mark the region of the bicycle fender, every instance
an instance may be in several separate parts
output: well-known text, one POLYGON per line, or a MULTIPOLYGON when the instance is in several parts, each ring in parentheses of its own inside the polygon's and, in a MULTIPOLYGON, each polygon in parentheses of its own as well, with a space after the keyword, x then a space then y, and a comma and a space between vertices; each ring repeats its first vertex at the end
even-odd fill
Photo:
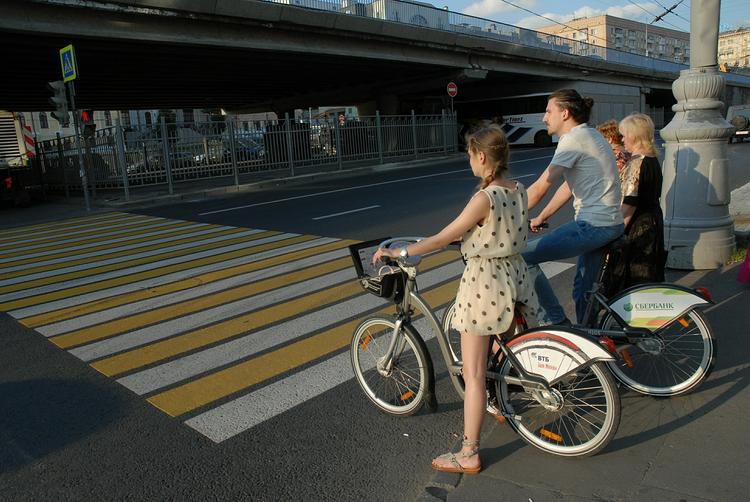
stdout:
POLYGON ((510 341, 507 345, 527 371, 541 376, 551 382, 562 375, 568 373, 578 367, 599 361, 614 361, 615 357, 598 343, 593 340, 563 328, 549 326, 534 329, 526 332, 510 341))
POLYGON ((616 296, 609 303, 610 308, 630 326, 647 328, 651 330, 655 330, 683 315, 692 308, 709 304, 711 303, 691 289, 672 284, 667 285, 666 284, 642 284, 627 289, 616 296))

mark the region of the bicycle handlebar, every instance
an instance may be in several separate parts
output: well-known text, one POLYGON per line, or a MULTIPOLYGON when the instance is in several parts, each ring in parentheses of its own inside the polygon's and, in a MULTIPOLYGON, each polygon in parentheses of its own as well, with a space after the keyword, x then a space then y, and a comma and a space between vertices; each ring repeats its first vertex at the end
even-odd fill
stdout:
MULTIPOLYGON (((424 237, 409 236, 411 237, 397 237, 388 239, 380 243, 379 248, 383 249, 400 248, 420 241, 424 239, 424 237)), ((421 255, 416 255, 414 256, 410 256, 405 259, 400 257, 392 258, 387 258, 394 261, 401 267, 415 267, 421 260, 421 255)))

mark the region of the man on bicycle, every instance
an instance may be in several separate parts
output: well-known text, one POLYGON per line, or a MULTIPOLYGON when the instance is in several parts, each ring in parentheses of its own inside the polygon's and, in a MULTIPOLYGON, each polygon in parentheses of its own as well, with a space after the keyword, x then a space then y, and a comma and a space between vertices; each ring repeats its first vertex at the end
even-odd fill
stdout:
POLYGON ((540 263, 579 256, 574 280, 573 297, 575 301, 577 321, 582 323, 586 308, 586 293, 592 286, 601 263, 600 248, 621 235, 624 230, 623 219, 620 211, 621 195, 615 157, 609 144, 598 131, 587 124, 593 104, 592 98, 582 98, 576 90, 562 89, 555 92, 549 97, 544 119, 550 135, 557 135, 560 139, 551 163, 541 176, 528 188, 528 204, 529 210, 539 203, 552 186, 563 176, 564 181, 538 216, 530 220, 531 231, 539 232, 542 224, 561 208, 573 196, 575 213, 574 220, 529 243, 523 256, 532 274, 536 273, 535 288, 539 302, 546 313, 545 324, 570 324, 544 273, 538 268, 540 263))

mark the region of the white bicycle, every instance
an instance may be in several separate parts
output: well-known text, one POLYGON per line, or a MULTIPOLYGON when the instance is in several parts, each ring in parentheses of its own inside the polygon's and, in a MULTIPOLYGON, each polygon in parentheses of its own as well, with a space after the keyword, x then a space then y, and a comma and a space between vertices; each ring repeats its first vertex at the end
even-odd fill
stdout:
MULTIPOLYGON (((489 358, 487 375, 488 389, 497 400, 501 413, 513 429, 528 443, 546 452, 562 456, 590 456, 602 450, 615 435, 620 422, 620 399, 615 382, 605 365, 616 357, 594 339, 571 329, 555 327, 525 330, 508 341, 494 337, 499 349, 489 358)), ((369 400, 385 413, 408 417, 427 403, 433 410, 437 405, 434 390, 433 364, 425 342, 413 324, 415 308, 422 312, 434 331, 453 386, 462 398, 464 393, 460 352, 456 350, 430 308, 418 293, 416 279, 421 258, 417 256, 394 260, 375 270, 368 270, 371 257, 378 247, 401 247, 420 238, 401 238, 366 242, 349 247, 362 288, 374 295, 390 299, 396 306, 396 316, 376 316, 365 319, 354 331, 350 348, 352 366, 358 383, 369 400)))

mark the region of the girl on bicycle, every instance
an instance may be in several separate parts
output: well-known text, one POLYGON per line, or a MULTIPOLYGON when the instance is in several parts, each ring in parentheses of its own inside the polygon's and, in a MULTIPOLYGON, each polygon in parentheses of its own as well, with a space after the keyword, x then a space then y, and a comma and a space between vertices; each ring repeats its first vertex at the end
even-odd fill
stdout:
POLYGON ((432 460, 432 467, 440 471, 474 474, 481 470, 479 451, 480 432, 487 404, 486 387, 486 375, 490 335, 511 334, 514 327, 514 307, 517 302, 528 308, 528 315, 536 315, 538 305, 525 263, 521 255, 526 245, 528 229, 527 193, 520 183, 505 178, 509 162, 509 148, 507 139, 499 126, 493 124, 468 135, 466 139, 469 161, 473 174, 480 179, 479 189, 456 219, 435 235, 400 249, 379 249, 373 257, 373 264, 382 257, 394 258, 421 255, 446 247, 453 241, 462 240, 461 252, 466 263, 456 298, 456 311, 453 328, 461 332, 461 348, 465 389, 464 412, 464 438, 461 451, 457 453, 447 453, 432 460))

